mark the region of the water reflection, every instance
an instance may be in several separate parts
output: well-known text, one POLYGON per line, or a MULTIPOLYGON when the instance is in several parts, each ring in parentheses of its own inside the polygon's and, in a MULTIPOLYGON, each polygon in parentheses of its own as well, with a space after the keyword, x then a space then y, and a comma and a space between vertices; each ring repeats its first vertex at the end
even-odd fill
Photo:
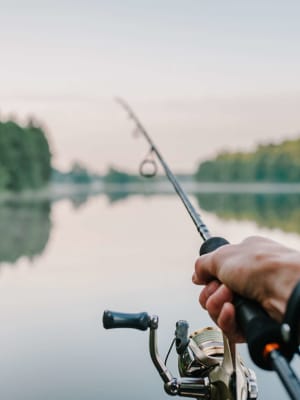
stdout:
MULTIPOLYGON (((80 400, 151 399, 171 399, 164 392, 159 378, 150 360, 147 347, 148 334, 136 331, 105 331, 101 326, 101 316, 104 309, 109 308, 130 312, 147 311, 160 316, 159 347, 162 356, 166 355, 175 327, 175 321, 182 319, 189 320, 191 331, 211 324, 208 315, 200 309, 198 302, 199 288, 191 284, 191 274, 199 244, 199 239, 175 195, 170 191, 168 195, 156 195, 150 198, 126 193, 125 197, 118 195, 119 202, 112 206, 102 191, 97 198, 70 196, 61 193, 54 200, 0 204, 2 237, 1 258, 12 262, 23 255, 34 258, 33 262, 21 261, 16 268, 2 268, 0 283, 0 340, 2 344, 0 364, 2 375, 0 398, 15 400, 65 399, 80 400), (44 252, 51 232, 51 246, 44 252), (9 248, 13 250, 9 257, 3 251, 9 248), (82 205, 87 200, 85 205, 75 209, 75 205, 82 205)), ((261 398, 271 398, 275 400, 287 400, 287 396, 275 375, 259 370, 252 365, 244 347, 241 351, 246 364, 257 371, 261 398)), ((242 228, 244 235, 263 233, 254 224, 228 223, 203 212, 208 225, 212 216, 214 231, 222 233, 225 237, 239 237, 242 228)), ((284 242, 291 241, 282 232, 269 232, 271 238, 284 242)), ((170 360, 170 368, 176 376, 177 360, 175 354, 170 360)), ((300 238, 293 238, 295 247, 300 247, 300 238)), ((205 207, 200 197, 201 207, 205 207)))
POLYGON ((134 193, 126 191, 123 191, 119 190, 121 191, 109 192, 106 195, 108 199, 110 204, 116 203, 127 199, 128 197, 133 195, 137 193, 134 193))
MULTIPOLYGON (((252 221, 256 222, 258 226, 273 229, 277 228, 285 232, 296 233, 300 233, 300 193, 240 193, 212 192, 201 193, 190 191, 196 198, 200 209, 214 213, 220 218, 227 220, 231 219, 241 221, 252 221)), ((120 190, 106 193, 110 203, 119 202, 125 200, 130 196, 137 195, 138 191, 123 191, 120 190)), ((161 192, 145 192, 138 193, 145 197, 161 195, 161 192)), ((174 196, 174 192, 164 193, 164 196, 169 195, 174 196)))
POLYGON ((47 244, 50 235, 51 227, 51 223, 50 214, 51 206, 49 201, 31 202, 8 201, 0 205, 0 235, 1 239, 0 244, 0 262, 16 263, 19 258, 25 256, 31 259, 43 252, 47 244))
MULTIPOLYGON (((31 259, 36 256, 42 254, 46 247, 49 239, 52 227, 51 218, 51 210, 52 204, 63 199, 68 199, 71 203, 74 210, 78 209, 93 196, 106 196, 110 205, 126 200, 131 196, 161 196, 160 190, 154 191, 136 190, 124 190, 120 189, 110 191, 93 193, 83 190, 77 191, 53 198, 31 201, 12 200, 0 203, 0 230, 1 234, 0 251, 0 262, 13 263, 17 262, 21 257, 25 256, 31 259)), ((201 209, 214 213, 223 220, 241 220, 255 221, 258 226, 272 229, 278 228, 285 232, 300 233, 300 193, 193 193, 201 209)), ((163 196, 175 196, 174 192, 170 191, 163 196)))
POLYGON ((82 206, 88 201, 89 197, 90 197, 88 192, 86 193, 81 193, 75 194, 69 197, 68 199, 70 200, 74 210, 78 209, 82 206))
POLYGON ((0 233, 1 237, 0 246, 0 263, 6 263, 15 264, 20 258, 25 257, 31 259, 42 254, 46 248, 51 232, 52 227, 51 214, 52 204, 65 198, 69 200, 74 210, 78 209, 90 199, 89 192, 81 192, 79 193, 73 193, 62 197, 45 199, 23 198, 14 198, 0 202, 0 233))
POLYGON ((204 193, 195 195, 200 208, 214 213, 219 217, 223 219, 229 219, 255 221, 260 227, 264 227, 272 229, 278 228, 285 232, 289 232, 300 233, 300 193, 282 194, 265 194, 245 193, 241 194, 237 193, 223 193, 215 194, 204 193))

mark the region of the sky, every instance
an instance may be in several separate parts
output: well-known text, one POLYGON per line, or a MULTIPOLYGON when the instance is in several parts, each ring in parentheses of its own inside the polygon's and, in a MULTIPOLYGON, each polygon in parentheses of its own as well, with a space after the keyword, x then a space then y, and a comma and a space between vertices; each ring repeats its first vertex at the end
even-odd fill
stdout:
POLYGON ((114 100, 117 95, 126 99, 138 115, 173 169, 192 173, 200 162, 224 150, 253 150, 258 143, 277 142, 300 135, 300 77, 300 44, 300 3, 296 1, 254 0, 247 2, 227 0, 206 1, 202 0, 96 0, 74 1, 62 0, 0 0, 0 47, 1 51, 0 74, 0 118, 4 120, 12 116, 23 124, 31 115, 43 124, 48 133, 53 154, 53 165, 66 171, 76 159, 91 169, 103 174, 110 165, 135 172, 148 149, 143 139, 135 140, 131 137, 132 123, 114 100))

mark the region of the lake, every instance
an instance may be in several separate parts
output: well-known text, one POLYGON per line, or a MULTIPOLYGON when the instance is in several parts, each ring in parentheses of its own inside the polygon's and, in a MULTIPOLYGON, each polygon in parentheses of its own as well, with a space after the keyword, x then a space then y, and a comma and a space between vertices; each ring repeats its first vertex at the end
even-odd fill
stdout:
MULTIPOLYGON (((107 309, 129 312, 145 311, 159 315, 160 323, 158 332, 160 353, 164 357, 172 340, 177 319, 187 319, 192 331, 212 324, 207 314, 198 304, 199 288, 190 283, 193 268, 201 243, 199 235, 177 196, 173 192, 153 193, 123 192, 119 189, 108 194, 100 193, 94 196, 74 196, 51 202, 45 199, 38 201, 7 201, 0 206, 1 235, 0 252, 0 315, 1 371, 0 398, 7 400, 66 400, 167 399, 161 380, 153 366, 148 353, 148 332, 129 330, 103 330, 102 325, 102 312, 107 309)), ((300 250, 300 192, 287 193, 229 193, 216 190, 191 194, 191 200, 212 232, 225 237, 231 242, 237 242, 249 235, 263 235, 300 250)), ((238 347, 247 365, 257 372, 260 399, 284 400, 288 397, 275 373, 260 371, 250 362, 245 344, 238 347)), ((176 368, 176 357, 173 352, 169 366, 174 375, 178 375, 176 368)))

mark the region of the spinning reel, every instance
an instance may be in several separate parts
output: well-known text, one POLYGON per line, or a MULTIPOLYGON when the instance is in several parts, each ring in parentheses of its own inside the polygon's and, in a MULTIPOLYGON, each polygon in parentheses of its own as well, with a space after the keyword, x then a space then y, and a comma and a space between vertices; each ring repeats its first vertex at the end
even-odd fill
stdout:
POLYGON ((245 366, 239 355, 235 351, 235 346, 231 346, 228 340, 219 329, 210 327, 199 330, 189 335, 187 321, 181 320, 176 323, 174 342, 178 356, 178 362, 179 378, 174 377, 160 356, 157 349, 158 316, 150 316, 146 313, 128 314, 109 311, 105 311, 103 315, 103 325, 105 329, 120 328, 130 328, 142 330, 150 329, 149 344, 149 350, 152 361, 164 383, 164 388, 167 394, 199 399, 214 400, 248 400, 257 399, 257 390, 256 377, 253 371, 245 366))

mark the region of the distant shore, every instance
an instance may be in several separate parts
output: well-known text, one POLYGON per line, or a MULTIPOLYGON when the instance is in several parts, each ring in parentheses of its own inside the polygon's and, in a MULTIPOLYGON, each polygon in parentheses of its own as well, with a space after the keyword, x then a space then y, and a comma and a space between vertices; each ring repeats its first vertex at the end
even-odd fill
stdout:
MULTIPOLYGON (((134 183, 110 183, 108 184, 99 182, 86 184, 64 183, 51 183, 45 187, 37 190, 26 190, 19 192, 14 192, 6 191, 0 192, 0 202, 13 201, 48 201, 52 202, 67 198, 71 198, 79 196, 94 196, 109 193, 116 193, 125 192, 135 194, 171 194, 175 193, 172 184, 166 180, 165 182, 157 182, 148 180, 150 182, 134 183)), ((189 194, 206 193, 234 193, 241 194, 245 193, 270 194, 285 194, 300 193, 300 183, 260 183, 256 182, 250 183, 237 183, 233 182, 223 183, 205 182, 201 183, 192 181, 185 181, 182 185, 183 189, 189 194)))

